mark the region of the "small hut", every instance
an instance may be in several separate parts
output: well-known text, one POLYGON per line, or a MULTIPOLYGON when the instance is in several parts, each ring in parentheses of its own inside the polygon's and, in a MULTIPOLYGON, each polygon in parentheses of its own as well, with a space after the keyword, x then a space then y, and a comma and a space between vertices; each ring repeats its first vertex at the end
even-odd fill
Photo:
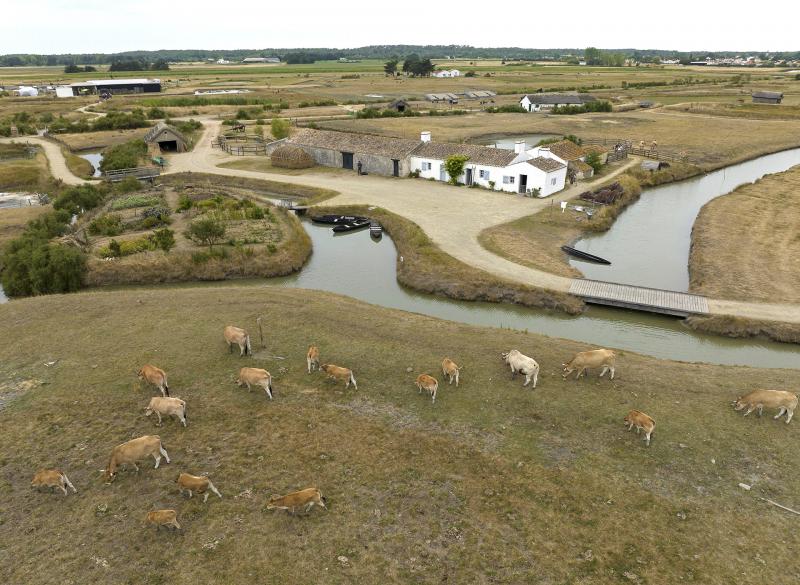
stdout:
POLYGON ((410 110, 410 106, 406 100, 402 99, 398 99, 393 101, 387 105, 387 109, 393 110, 403 114, 406 110, 410 110))
POLYGON ((187 149, 188 141, 178 130, 162 122, 160 122, 144 135, 144 140, 150 150, 161 152, 185 152, 187 149))
POLYGON ((313 157, 303 149, 297 146, 285 144, 277 147, 272 151, 271 158, 271 162, 273 166, 281 168, 296 169, 302 169, 314 167, 316 163, 313 157))

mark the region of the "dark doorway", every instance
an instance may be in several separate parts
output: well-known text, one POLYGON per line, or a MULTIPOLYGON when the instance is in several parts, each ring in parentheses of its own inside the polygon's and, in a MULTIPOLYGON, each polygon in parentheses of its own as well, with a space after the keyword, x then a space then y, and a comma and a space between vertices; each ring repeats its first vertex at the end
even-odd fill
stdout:
POLYGON ((342 168, 353 170, 354 166, 353 165, 354 160, 353 159, 353 153, 347 152, 342 152, 342 168))
POLYGON ((525 194, 527 190, 527 175, 520 175, 519 178, 519 184, 518 193, 523 194, 525 194))
POLYGON ((178 145, 176 140, 171 140, 169 141, 162 141, 158 142, 159 147, 162 152, 178 152, 178 145))
POLYGON ((465 184, 470 187, 473 183, 473 169, 471 168, 467 168, 466 171, 465 184))
POLYGON ((398 177, 399 177, 399 160, 395 159, 392 160, 393 164, 393 176, 398 177))

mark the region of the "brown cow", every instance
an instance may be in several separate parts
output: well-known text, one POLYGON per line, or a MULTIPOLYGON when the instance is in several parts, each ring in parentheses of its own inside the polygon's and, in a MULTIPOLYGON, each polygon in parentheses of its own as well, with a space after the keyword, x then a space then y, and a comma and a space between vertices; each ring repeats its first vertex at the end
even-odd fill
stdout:
POLYGON ((449 384, 452 384, 453 380, 455 380, 457 388, 459 384, 459 373, 461 368, 453 361, 448 358, 444 358, 442 365, 442 371, 443 375, 449 379, 449 384))
POLYGON ((297 508, 304 507, 307 513, 315 504, 327 509, 325 503, 326 499, 321 494, 318 488, 311 487, 283 496, 272 495, 267 505, 267 510, 272 510, 277 509, 286 510, 293 514, 297 508))
POLYGON ((158 435, 146 435, 126 442, 115 447, 112 451, 107 468, 104 473, 104 477, 108 483, 113 480, 117 474, 117 468, 131 463, 137 472, 139 469, 136 462, 145 458, 151 455, 155 460, 155 468, 159 467, 160 461, 162 456, 170 463, 169 457, 158 435))
POLYGON ((649 446, 651 437, 655 427, 655 422, 649 415, 637 410, 631 410, 624 419, 624 423, 628 426, 628 432, 635 426, 637 430, 637 435, 641 430, 645 430, 645 439, 647 446, 649 446))
POLYGON ((239 387, 246 385, 249 391, 251 391, 251 385, 261 386, 265 391, 270 401, 273 397, 272 392, 272 378, 270 373, 266 370, 257 368, 243 367, 240 371, 239 376, 235 382, 239 387))
POLYGON ((31 482, 31 487, 35 487, 39 489, 42 487, 59 488, 63 491, 65 496, 68 495, 67 486, 74 492, 72 493, 77 493, 76 489, 64 473, 56 469, 40 469, 35 474, 31 482))
POLYGON ((229 349, 229 353, 233 351, 233 344, 239 345, 240 350, 240 357, 247 355, 252 355, 250 339, 249 335, 244 329, 231 325, 227 325, 224 330, 224 337, 229 349))
POLYGON ((430 393, 434 404, 438 388, 438 381, 432 376, 425 374, 421 374, 416 378, 415 384, 420 393, 424 390, 430 393))
POLYGON ((320 366, 319 359, 319 350, 317 346, 312 345, 308 348, 307 355, 307 363, 308 373, 310 374, 315 367, 318 370, 320 366))
POLYGON ((735 410, 739 411, 747 407, 744 417, 757 408, 760 417, 762 414, 764 406, 778 409, 778 414, 772 418, 778 420, 785 412, 787 416, 786 421, 787 425, 792 419, 794 410, 798 407, 798 396, 793 393, 787 391, 771 390, 757 390, 739 398, 734 402, 735 410))
POLYGON ((171 526, 177 529, 181 528, 177 520, 177 511, 170 509, 151 511, 147 513, 146 522, 150 524, 155 524, 157 531, 163 526, 171 526))
POLYGON ((587 368, 603 367, 599 377, 601 377, 608 371, 610 371, 610 379, 613 379, 615 374, 615 361, 616 355, 614 351, 606 349, 597 349, 578 353, 567 364, 562 364, 563 370, 563 377, 567 378, 573 371, 577 370, 576 380, 586 373, 587 368))
POLYGON ((156 386, 161 392, 162 396, 169 396, 169 390, 166 373, 161 369, 155 366, 146 363, 137 373, 138 379, 143 380, 152 385, 156 386))
POLYGON ((336 380, 342 380, 346 382, 346 388, 349 388, 350 383, 352 383, 355 389, 358 389, 352 370, 331 364, 324 364, 320 366, 320 370, 326 373, 329 378, 336 380))
POLYGON ((186 473, 180 473, 177 482, 181 494, 186 490, 191 498, 193 493, 204 494, 203 503, 207 502, 209 494, 209 490, 215 494, 220 498, 223 497, 207 476, 196 476, 186 473))
POLYGON ((170 397, 153 397, 148 405, 145 409, 145 415, 149 417, 156 412, 158 419, 158 425, 161 426, 162 422, 162 415, 166 417, 172 416, 176 416, 185 428, 187 425, 186 402, 180 398, 170 397))

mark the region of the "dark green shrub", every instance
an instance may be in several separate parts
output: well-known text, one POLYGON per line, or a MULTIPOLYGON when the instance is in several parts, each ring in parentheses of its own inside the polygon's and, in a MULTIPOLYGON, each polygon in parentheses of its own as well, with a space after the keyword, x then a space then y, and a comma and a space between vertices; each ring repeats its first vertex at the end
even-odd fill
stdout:
POLYGON ((103 151, 103 159, 100 164, 100 169, 105 172, 106 171, 138 167, 147 153, 147 146, 143 140, 138 139, 121 144, 109 147, 103 151))
POLYGON ((177 209, 179 212, 186 211, 192 208, 194 204, 192 200, 188 195, 184 193, 179 196, 179 201, 177 209))
POLYGON ((210 250, 213 249, 213 245, 223 240, 225 236, 226 230, 225 225, 220 221, 211 217, 205 217, 194 221, 190 224, 184 235, 188 238, 199 244, 208 245, 210 250))
POLYGON ((88 229, 89 233, 93 235, 116 236, 123 232, 122 219, 120 215, 112 213, 108 214, 105 214, 95 219, 89 224, 88 229))
POLYGON ((151 239, 155 246, 167 253, 174 247, 175 243, 174 232, 169 229, 166 228, 157 230, 151 235, 151 239))

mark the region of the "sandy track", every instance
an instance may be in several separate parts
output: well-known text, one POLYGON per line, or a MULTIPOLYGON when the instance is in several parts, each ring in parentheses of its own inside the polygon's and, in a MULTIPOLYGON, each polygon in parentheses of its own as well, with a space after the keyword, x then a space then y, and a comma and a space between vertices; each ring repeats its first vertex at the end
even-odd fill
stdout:
POLYGON ((79 185, 88 182, 97 182, 95 181, 87 181, 73 174, 68 168, 60 146, 53 142, 40 137, 29 137, 25 137, 0 139, 0 143, 9 143, 13 142, 24 143, 31 143, 41 146, 47 158, 50 171, 54 178, 62 180, 65 184, 72 185, 79 185))

